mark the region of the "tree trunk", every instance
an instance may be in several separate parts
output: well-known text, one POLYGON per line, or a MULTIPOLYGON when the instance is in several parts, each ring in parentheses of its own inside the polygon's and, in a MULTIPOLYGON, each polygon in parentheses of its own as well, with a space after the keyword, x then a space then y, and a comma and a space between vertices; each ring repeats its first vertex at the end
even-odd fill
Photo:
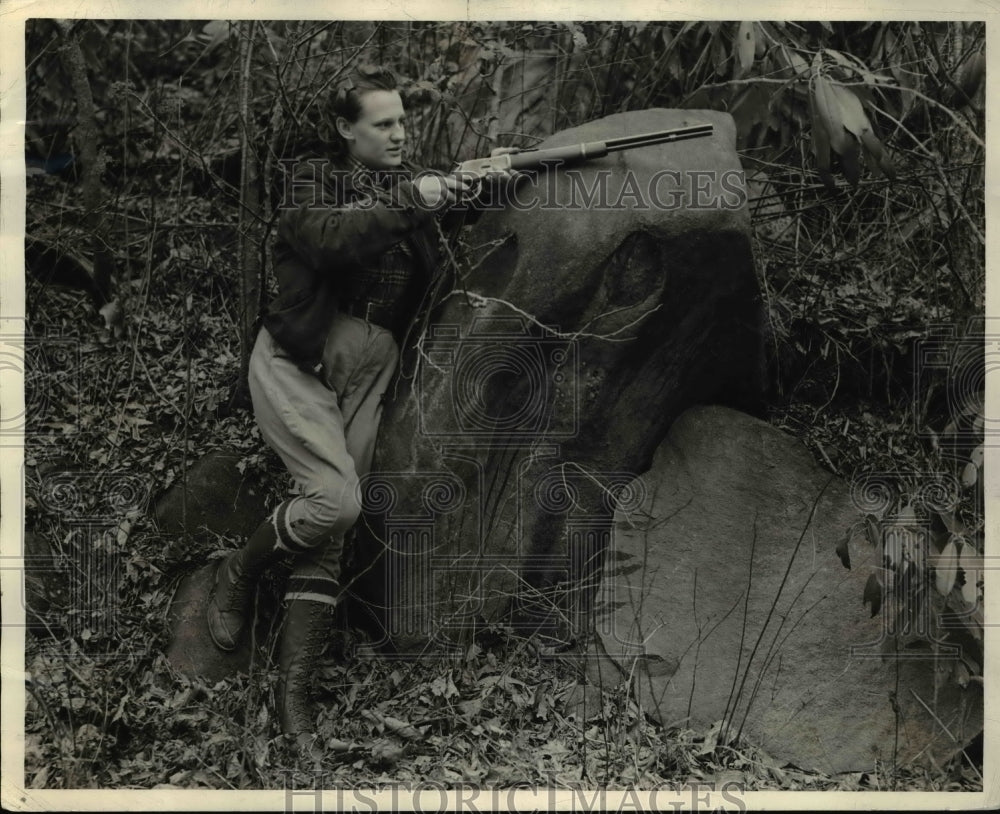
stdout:
POLYGON ((82 167, 82 202, 85 214, 85 222, 91 234, 91 250, 93 261, 92 277, 94 302, 105 321, 105 340, 121 336, 122 311, 118 301, 112 298, 113 282, 115 275, 114 257, 108 242, 105 220, 102 212, 105 196, 100 182, 106 157, 98 149, 98 133, 96 123, 96 111, 86 65, 77 34, 73 33, 74 22, 61 20, 57 22, 65 40, 61 53, 64 65, 69 75, 76 103, 78 120, 77 143, 79 163, 82 167))
POLYGON ((253 82, 252 69, 254 41, 257 25, 256 21, 240 22, 239 77, 239 110, 241 153, 240 200, 238 231, 238 255, 240 259, 240 289, 239 318, 241 375, 230 396, 230 407, 249 405, 247 377, 250 355, 255 337, 258 317, 260 310, 261 288, 260 279, 262 266, 261 257, 262 233, 260 177, 259 161, 254 149, 256 129, 249 110, 253 82))

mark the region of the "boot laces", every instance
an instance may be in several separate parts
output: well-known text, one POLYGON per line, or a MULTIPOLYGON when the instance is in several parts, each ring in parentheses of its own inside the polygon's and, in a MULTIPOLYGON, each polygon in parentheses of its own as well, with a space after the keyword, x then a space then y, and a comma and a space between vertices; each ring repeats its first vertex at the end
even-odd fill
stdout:
POLYGON ((249 574, 242 564, 236 564, 241 554, 237 553, 227 565, 229 584, 226 591, 226 610, 242 612, 245 606, 249 589, 249 574))

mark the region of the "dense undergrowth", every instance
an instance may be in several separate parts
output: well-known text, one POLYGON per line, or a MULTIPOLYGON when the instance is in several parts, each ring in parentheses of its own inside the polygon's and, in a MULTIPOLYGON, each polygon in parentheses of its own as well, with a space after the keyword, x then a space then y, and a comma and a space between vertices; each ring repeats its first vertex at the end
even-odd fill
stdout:
MULTIPOLYGON (((331 785, 360 782, 522 784, 653 788, 725 778, 752 788, 974 788, 978 780, 967 762, 935 772, 875 765, 867 776, 828 778, 782 766, 747 743, 715 748, 710 733, 661 728, 641 713, 626 687, 582 688, 573 665, 541 657, 533 642, 506 637, 501 630, 489 647, 473 647, 460 662, 399 665, 357 655, 351 662, 330 661, 323 674, 326 709, 320 734, 352 745, 344 752, 332 752, 319 770, 331 785)), ((35 594, 48 605, 44 624, 28 618, 35 632, 28 644, 27 780, 34 787, 152 787, 279 788, 294 774, 298 787, 308 787, 318 769, 297 764, 277 732, 271 697, 275 675, 263 653, 252 672, 207 687, 172 673, 164 658, 166 610, 179 577, 238 539, 164 538, 140 515, 125 536, 110 522, 103 553, 115 563, 118 598, 105 606, 107 618, 78 619, 66 597, 35 594)), ((222 306, 228 296, 206 272, 217 256, 200 246, 187 252, 170 247, 147 280, 138 280, 134 297, 150 305, 135 314, 121 342, 101 343, 99 320, 81 294, 31 282, 27 328, 34 337, 57 337, 73 367, 62 369, 51 345, 38 344, 49 356, 25 381, 32 418, 26 448, 26 527, 58 557, 72 558, 98 531, 78 528, 66 511, 73 499, 50 485, 53 476, 68 472, 81 500, 96 473, 128 480, 136 509, 174 483, 196 458, 217 447, 243 450, 249 467, 267 475, 276 492, 285 485, 279 461, 264 447, 247 410, 225 411, 227 389, 238 374, 233 321, 222 306)), ((847 388, 831 395, 828 378, 810 384, 819 395, 812 400, 793 395, 775 403, 770 421, 806 441, 821 462, 848 478, 864 471, 931 473, 933 452, 913 433, 911 402, 898 403, 847 388)), ((807 364, 810 354, 782 341, 780 351, 807 364)), ((808 303, 785 299, 789 308, 807 309, 808 303)))
MULTIPOLYGON (((59 563, 61 577, 28 567, 26 785, 37 788, 309 788, 321 771, 324 784, 409 783, 640 788, 729 780, 750 789, 977 789, 982 780, 975 755, 932 770, 875 763, 863 774, 830 778, 781 765, 750 743, 719 744, 716 733, 657 726, 639 707, 626 686, 585 686, 574 663, 544 655, 538 644, 498 628, 455 660, 402 663, 371 658, 360 641, 338 650, 321 671, 325 705, 319 734, 332 745, 319 768, 290 754, 273 718, 273 674, 266 639, 251 671, 208 686, 172 673, 165 659, 167 609, 179 579, 239 539, 160 535, 148 517, 151 501, 179 480, 198 457, 221 447, 243 452, 246 467, 272 484, 269 505, 285 485, 280 462, 263 444, 247 408, 231 398, 241 377, 241 267, 233 196, 192 170, 173 125, 186 124, 184 140, 233 147, 210 128, 208 113, 227 79, 224 36, 209 48, 204 39, 178 40, 166 63, 175 74, 140 89, 117 154, 109 150, 108 238, 114 244, 122 322, 105 326, 81 292, 27 278, 26 336, 25 553, 35 563, 59 563), (201 82, 183 83, 190 50, 208 65, 201 82)), ((800 138, 761 163, 759 149, 742 142, 745 166, 756 178, 755 252, 769 319, 773 370, 769 422, 803 440, 824 467, 853 483, 876 474, 888 492, 876 521, 908 516, 933 529, 935 550, 982 554, 982 383, 985 374, 968 348, 981 348, 985 258, 975 235, 983 226, 980 154, 954 122, 929 110, 918 124, 937 141, 929 158, 896 133, 896 181, 874 180, 831 192, 816 181, 800 138), (951 496, 934 518, 915 500, 929 485, 945 482, 951 496), (935 335, 940 355, 920 356, 935 335)), ((77 207, 78 179, 47 172, 28 177, 29 235, 76 258, 89 223, 77 207)), ((934 607, 982 597, 959 566, 934 607)), ((919 566, 917 584, 933 587, 937 574, 924 562, 888 562, 886 575, 919 566)), ((152 47, 133 53, 128 82, 160 70, 147 63, 152 47)), ((982 681, 982 657, 949 673, 947 680, 982 681)), ((575 42, 597 46, 592 30, 569 31, 575 42)))

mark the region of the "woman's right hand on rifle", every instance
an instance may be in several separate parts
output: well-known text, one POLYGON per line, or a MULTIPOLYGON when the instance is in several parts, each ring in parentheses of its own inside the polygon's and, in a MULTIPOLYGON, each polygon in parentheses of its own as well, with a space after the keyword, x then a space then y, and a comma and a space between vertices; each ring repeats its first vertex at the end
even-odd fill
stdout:
POLYGON ((460 199, 468 196, 473 188, 469 181, 452 175, 444 175, 425 173, 414 180, 414 186, 420 195, 424 203, 428 208, 435 209, 453 205, 460 199))

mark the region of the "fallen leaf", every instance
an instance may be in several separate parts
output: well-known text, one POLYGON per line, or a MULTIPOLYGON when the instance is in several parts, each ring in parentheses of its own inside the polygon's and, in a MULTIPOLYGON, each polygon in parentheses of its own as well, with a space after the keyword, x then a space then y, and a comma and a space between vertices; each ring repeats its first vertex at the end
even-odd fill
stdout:
POLYGON ((718 745, 718 740, 723 724, 723 720, 717 720, 711 727, 704 737, 703 745, 697 753, 699 755, 705 755, 714 753, 718 745))
POLYGON ((399 719, 370 710, 362 710, 361 715, 365 718, 401 737, 409 739, 422 739, 422 734, 410 724, 399 719))
POLYGON ((843 566, 850 571, 851 565, 849 549, 849 542, 853 534, 850 529, 838 545, 835 550, 843 566))
POLYGON ((863 605, 871 603, 871 617, 876 616, 881 608, 882 600, 882 585, 875 573, 869 575, 863 594, 863 605))

